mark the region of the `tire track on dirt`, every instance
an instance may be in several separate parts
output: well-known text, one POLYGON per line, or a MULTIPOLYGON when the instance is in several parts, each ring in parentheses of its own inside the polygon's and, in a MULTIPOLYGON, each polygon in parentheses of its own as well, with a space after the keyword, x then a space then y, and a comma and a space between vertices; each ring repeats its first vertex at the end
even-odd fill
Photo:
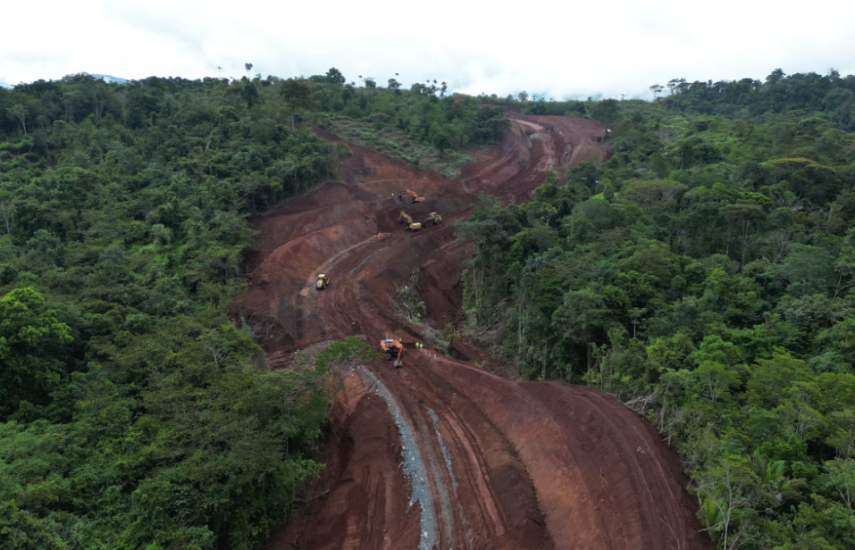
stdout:
MULTIPOLYGON (((292 544, 323 549, 389 548, 543 549, 665 549, 712 548, 697 536, 693 502, 683 489, 677 460, 645 423, 616 401, 590 389, 554 383, 541 384, 512 382, 431 352, 406 351, 402 370, 382 361, 370 362, 347 376, 363 372, 361 390, 348 381, 347 392, 338 394, 332 424, 340 445, 331 449, 331 464, 338 465, 324 479, 325 502, 313 508, 312 515, 292 523, 274 538, 273 550, 292 544), (417 492, 420 504, 394 510, 417 492), (418 455, 404 476, 405 452, 418 455), (381 406, 376 389, 382 385, 386 393, 381 406), (345 534, 321 526, 339 524, 345 534)), ((290 335, 293 348, 330 338, 362 333, 371 346, 388 334, 427 342, 428 327, 401 320, 390 300, 416 267, 431 272, 419 285, 437 285, 446 277, 459 277, 461 267, 447 258, 459 258, 462 249, 454 244, 453 220, 468 218, 477 191, 487 190, 504 200, 524 201, 544 179, 548 168, 606 156, 608 150, 597 142, 603 128, 595 122, 569 118, 512 115, 511 130, 503 143, 453 182, 412 168, 364 148, 348 144, 354 154, 341 170, 346 187, 321 187, 334 194, 336 208, 325 208, 323 191, 307 195, 256 225, 262 233, 256 254, 271 272, 284 273, 286 266, 302 278, 285 277, 275 290, 253 282, 243 305, 248 311, 267 311, 263 297, 280 296, 299 304, 300 331, 290 335), (395 217, 402 208, 420 216, 434 208, 444 216, 443 225, 405 234, 395 217), (265 229, 287 226, 288 220, 309 221, 312 215, 330 217, 314 221, 323 238, 291 229, 279 238, 265 229), (393 198, 403 185, 431 195, 422 205, 405 205, 393 198), (332 274, 332 284, 322 292, 308 290, 318 269, 332 274), (357 207, 365 214, 365 225, 342 224, 342 214, 357 207), (306 251, 306 257, 284 256, 282 247, 306 251)), ((422 289, 430 294, 431 319, 441 328, 448 317, 458 315, 459 298, 440 299, 435 288, 422 289)), ((265 344, 270 358, 286 347, 272 340, 265 344)), ((294 319, 279 319, 285 327, 294 319)))

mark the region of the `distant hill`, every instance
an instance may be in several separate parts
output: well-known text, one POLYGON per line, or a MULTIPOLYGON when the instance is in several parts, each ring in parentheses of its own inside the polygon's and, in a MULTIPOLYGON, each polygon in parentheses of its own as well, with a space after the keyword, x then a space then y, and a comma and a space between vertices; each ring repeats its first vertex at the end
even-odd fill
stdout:
MULTIPOLYGON (((94 78, 103 80, 108 83, 123 84, 127 83, 129 81, 126 79, 117 77, 109 75, 95 74, 83 73, 78 73, 81 74, 88 75, 94 78)), ((0 80, 0 87, 10 89, 12 89, 14 86, 1 79, 0 80)))
POLYGON ((108 75, 96 74, 91 74, 92 77, 96 78, 101 79, 108 83, 125 84, 129 80, 121 78, 108 75))

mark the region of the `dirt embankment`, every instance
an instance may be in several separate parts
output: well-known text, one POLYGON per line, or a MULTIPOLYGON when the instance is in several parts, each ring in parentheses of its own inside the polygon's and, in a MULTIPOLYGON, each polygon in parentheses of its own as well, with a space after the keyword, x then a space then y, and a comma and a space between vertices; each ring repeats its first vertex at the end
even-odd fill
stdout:
MULTIPOLYGON (((488 373, 492 363, 474 347, 463 345, 485 370, 430 350, 406 350, 403 370, 383 361, 344 369, 345 389, 338 395, 332 414, 333 435, 326 453, 327 471, 311 490, 305 510, 272 536, 270 549, 312 549, 680 549, 713 548, 702 534, 677 456, 665 447, 652 427, 613 398, 592 389, 564 384, 515 382, 488 373)), ((341 167, 341 183, 329 183, 254 222, 259 235, 250 259, 254 267, 249 287, 232 311, 250 321, 265 347, 270 366, 285 365, 296 349, 333 338, 360 333, 373 344, 387 335, 428 342, 427 328, 401 320, 394 304, 395 292, 417 268, 421 270, 419 289, 435 329, 460 319, 460 275, 468 247, 455 243, 453 221, 468 217, 477 192, 484 191, 515 201, 527 201, 549 168, 607 156, 607 149, 598 142, 603 126, 585 119, 513 115, 511 129, 503 143, 452 181, 348 143, 354 155, 341 167), (396 219, 402 209, 417 219, 435 210, 444 216, 443 224, 414 233, 405 232, 396 219), (312 289, 315 275, 327 271, 333 283, 321 293, 312 289), (428 199, 419 205, 397 195, 404 189, 414 189, 428 199)), ((319 131, 325 139, 339 139, 319 131)))

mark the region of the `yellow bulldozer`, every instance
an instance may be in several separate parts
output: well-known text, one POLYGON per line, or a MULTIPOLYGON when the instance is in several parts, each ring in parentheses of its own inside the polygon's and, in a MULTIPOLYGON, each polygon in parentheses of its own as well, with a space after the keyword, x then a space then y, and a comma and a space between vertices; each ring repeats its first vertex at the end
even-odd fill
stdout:
POLYGON ((429 227, 435 225, 437 225, 442 222, 442 216, 435 212, 431 212, 429 217, 425 220, 420 223, 425 227, 429 227))
POLYGON ((431 212, 428 218, 420 222, 413 222, 413 218, 405 212, 401 210, 398 220, 406 225, 405 230, 410 231, 417 231, 427 227, 439 224, 442 220, 442 216, 435 212, 431 212))
POLYGON ((316 287, 317 290, 322 290, 328 287, 330 281, 328 275, 324 273, 320 273, 317 278, 316 287))
POLYGON ((418 222, 414 222, 411 216, 405 212, 401 210, 398 220, 406 225, 405 230, 408 231, 416 231, 422 229, 423 224, 418 222))

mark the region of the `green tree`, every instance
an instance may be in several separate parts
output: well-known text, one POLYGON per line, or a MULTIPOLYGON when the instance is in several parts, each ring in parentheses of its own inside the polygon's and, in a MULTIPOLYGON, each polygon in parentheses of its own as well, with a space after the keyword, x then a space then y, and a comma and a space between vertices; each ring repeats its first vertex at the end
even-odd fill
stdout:
POLYGON ((771 409, 779 405, 784 397, 784 392, 794 382, 805 382, 811 379, 811 374, 806 362, 795 358, 787 353, 776 352, 771 359, 760 359, 751 371, 746 385, 747 389, 746 396, 749 404, 771 409))
POLYGON ((18 121, 21 125, 24 135, 28 134, 27 133, 26 120, 27 114, 27 110, 25 106, 21 104, 18 104, 11 107, 7 108, 7 113, 9 117, 19 120, 18 121))
POLYGON ((252 109, 253 105, 258 101, 259 97, 258 91, 253 82, 247 79, 242 84, 241 92, 241 96, 247 104, 247 109, 252 109))
POLYGON ((308 81, 300 79, 288 79, 282 83, 280 90, 280 94, 291 114, 291 123, 292 131, 296 130, 294 119, 296 110, 309 108, 313 104, 311 87, 308 81))
POLYGON ((338 86, 342 86, 346 82, 346 78, 344 76, 339 70, 332 66, 327 72, 325 76, 326 81, 331 84, 338 86))
POLYGON ((733 550, 742 546, 742 538, 755 520, 751 509, 758 499, 757 488, 760 484, 760 480, 752 470, 748 459, 735 455, 729 455, 717 466, 700 474, 698 491, 701 497, 701 507, 700 514, 710 531, 716 534, 721 550, 733 550))
POLYGON ((603 100, 591 103, 588 107, 588 112, 590 117, 603 123, 608 128, 613 127, 618 121, 620 117, 620 105, 618 101, 614 99, 605 99, 603 100))
POLYGON ((780 275, 789 282, 788 292, 792 294, 829 293, 839 278, 835 276, 833 257, 823 248, 808 245, 792 244, 793 252, 784 261, 780 269, 780 275))
POLYGON ((31 288, 27 287, 11 291, 0 299, 0 418, 5 418, 19 407, 23 400, 35 404, 46 404, 51 391, 58 387, 61 377, 66 374, 63 361, 63 352, 67 344, 71 342, 70 328, 56 319, 54 312, 46 308, 43 296, 31 288))
POLYGON ((732 388, 736 387, 740 382, 739 376, 737 371, 729 369, 724 365, 713 361, 703 361, 697 369, 693 371, 693 376, 704 389, 705 396, 715 405, 718 400, 723 398, 725 399, 729 398, 732 388))
POLYGON ((828 486, 836 492, 840 499, 847 507, 851 512, 855 513, 855 460, 838 458, 827 462, 823 464, 828 476, 828 486))
POLYGON ((433 146, 437 148, 442 156, 448 148, 449 149, 453 144, 451 137, 448 132, 443 130, 439 130, 434 132, 431 141, 433 146))
POLYGON ((2 219, 4 229, 6 234, 11 233, 13 223, 16 211, 15 203, 10 195, 5 193, 0 193, 0 219, 2 219))
POLYGON ((825 441, 836 450, 838 457, 845 459, 849 459, 855 457, 855 409, 850 407, 839 411, 835 411, 826 418, 828 424, 830 435, 825 441))

